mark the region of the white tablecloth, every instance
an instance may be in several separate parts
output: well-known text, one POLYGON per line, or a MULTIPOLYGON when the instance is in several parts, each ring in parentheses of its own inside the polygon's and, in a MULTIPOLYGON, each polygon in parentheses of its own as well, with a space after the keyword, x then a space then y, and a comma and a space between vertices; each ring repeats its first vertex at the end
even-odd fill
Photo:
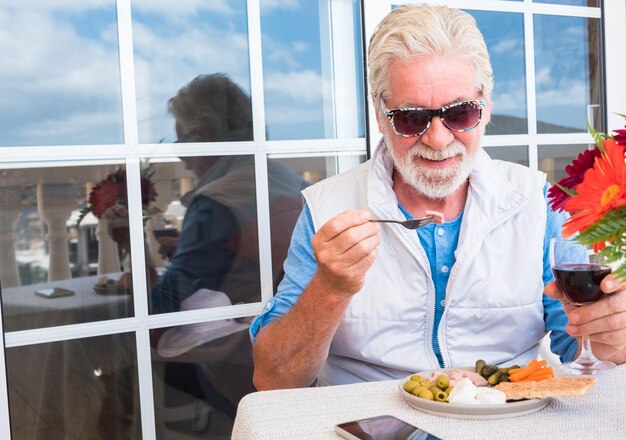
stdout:
POLYGON ((599 376, 595 387, 583 397, 554 399, 544 409, 532 414, 518 417, 492 420, 462 420, 429 415, 412 408, 402 398, 396 381, 388 381, 326 387, 258 392, 248 395, 240 402, 232 439, 341 439, 333 430, 337 423, 384 414, 393 415, 444 439, 550 439, 626 439, 626 364, 612 371, 599 376))
MULTIPOLYGON (((9 389, 12 431, 15 438, 37 440, 132 439, 139 438, 138 417, 138 399, 135 339, 133 334, 120 334, 8 348, 6 354, 9 389)), ((92 288, 99 277, 93 276, 58 281, 35 285, 8 288, 2 290, 3 321, 6 332, 96 321, 133 316, 133 295, 97 295, 92 288), (74 291, 75 295, 56 298, 44 298, 34 294, 37 288, 62 287, 74 291)))

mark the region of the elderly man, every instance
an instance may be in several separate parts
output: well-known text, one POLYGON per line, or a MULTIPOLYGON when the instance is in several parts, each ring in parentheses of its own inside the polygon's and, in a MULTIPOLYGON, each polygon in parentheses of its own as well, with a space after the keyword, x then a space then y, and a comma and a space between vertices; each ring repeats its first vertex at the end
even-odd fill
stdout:
POLYGON ((320 385, 398 378, 419 370, 473 365, 478 357, 497 364, 524 364, 537 355, 539 342, 551 330, 551 348, 564 361, 573 359, 579 346, 574 337, 590 332, 597 355, 619 362, 626 360, 624 307, 626 291, 608 276, 604 281, 605 298, 595 304, 565 311, 553 282, 547 256, 548 239, 559 236, 564 217, 551 212, 546 203, 547 186, 544 174, 515 164, 491 160, 481 148, 481 137, 490 118, 493 81, 487 48, 472 16, 444 6, 404 5, 393 11, 379 25, 369 44, 369 79, 378 125, 384 137, 369 162, 302 191, 307 205, 297 224, 285 268, 286 275, 275 298, 271 299, 250 330, 254 343, 255 385, 260 389, 309 386, 317 380, 320 385), (443 213, 446 220, 442 225, 431 224, 415 232, 395 225, 370 223, 373 217, 399 219, 423 217, 429 210, 443 213))

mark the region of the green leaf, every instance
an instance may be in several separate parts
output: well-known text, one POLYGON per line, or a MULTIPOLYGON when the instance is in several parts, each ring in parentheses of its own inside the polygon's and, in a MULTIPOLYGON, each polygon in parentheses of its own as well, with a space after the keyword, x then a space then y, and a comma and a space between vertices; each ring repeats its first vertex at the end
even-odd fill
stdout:
POLYGON ((591 126, 588 120, 586 122, 587 128, 589 132, 592 136, 596 145, 601 152, 602 153, 604 153, 604 149, 603 142, 606 139, 610 138, 610 136, 600 133, 591 126))
POLYGON ((79 213, 79 215, 76 222, 76 227, 78 228, 80 224, 83 220, 91 211, 92 210, 91 207, 87 206, 87 207, 82 208, 79 213))
POLYGON ((577 193, 574 189, 568 188, 564 186, 559 184, 560 183, 555 183, 556 186, 569 196, 576 196, 577 194, 577 193))
POLYGON ((626 231, 626 207, 620 207, 620 208, 610 211, 601 219, 581 233, 576 240, 583 244, 592 244, 594 243, 608 241, 621 243, 625 239, 624 234, 626 231))

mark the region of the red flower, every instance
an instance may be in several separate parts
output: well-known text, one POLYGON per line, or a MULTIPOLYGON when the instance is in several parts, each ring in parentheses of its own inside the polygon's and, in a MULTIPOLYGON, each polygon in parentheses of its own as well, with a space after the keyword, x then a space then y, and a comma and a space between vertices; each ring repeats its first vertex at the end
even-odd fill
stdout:
MULTIPOLYGON (((585 150, 569 165, 564 169, 568 176, 560 180, 557 184, 570 190, 575 191, 578 184, 582 182, 585 172, 589 169, 593 167, 595 158, 601 156, 601 152, 597 147, 592 150, 585 150)), ((559 211, 564 211, 566 202, 571 196, 558 187, 560 186, 555 185, 548 190, 548 198, 553 209, 559 211)))
MULTIPOLYGON (((120 185, 118 180, 118 172, 117 172, 108 176, 94 187, 90 193, 89 198, 89 203, 92 212, 97 218, 101 218, 105 211, 117 203, 120 198, 120 185)), ((124 189, 125 187, 125 181, 124 183, 124 189)))
POLYGON ((617 144, 614 139, 608 139, 603 142, 605 150, 603 155, 595 160, 595 165, 585 173, 583 182, 577 187, 578 194, 568 200, 565 207, 568 212, 575 213, 564 223, 563 236, 568 237, 578 232, 582 232, 600 220, 610 211, 626 205, 626 179, 625 152, 624 146, 617 144))
MULTIPOLYGON (((77 227, 89 212, 92 212, 95 217, 101 218, 106 211, 118 203, 128 207, 127 187, 126 171, 120 167, 96 185, 89 194, 88 205, 82 209, 77 222, 77 227)), ((151 171, 147 168, 142 171, 141 182, 141 188, 142 206, 145 210, 151 202, 155 201, 158 194, 154 184, 150 179, 151 171)))
POLYGON ((617 143, 622 145, 626 145, 626 127, 625 129, 615 130, 613 131, 617 134, 613 137, 617 143))

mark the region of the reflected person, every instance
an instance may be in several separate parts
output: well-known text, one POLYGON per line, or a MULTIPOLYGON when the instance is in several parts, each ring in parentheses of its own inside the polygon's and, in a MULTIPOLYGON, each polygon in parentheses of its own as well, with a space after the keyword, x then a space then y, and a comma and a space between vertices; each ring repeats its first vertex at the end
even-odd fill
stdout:
MULTIPOLYGON (((149 262, 151 312, 156 314, 261 301, 261 290, 254 155, 249 155, 180 157, 185 166, 195 177, 195 187, 180 199, 186 210, 178 239, 166 236, 157 240, 163 245, 170 245, 162 253, 171 255, 169 264, 160 278, 149 262)), ((226 319, 174 327, 162 333, 155 331, 157 353, 164 358, 172 358, 165 375, 168 383, 196 394, 200 390, 213 406, 234 418, 236 404, 246 394, 253 391, 251 345, 247 332, 248 324, 240 320, 226 319)), ((211 142, 250 141, 253 137, 252 115, 250 98, 224 74, 199 75, 182 88, 168 102, 169 111, 174 117, 178 142, 211 142)), ((269 204, 271 224, 272 275, 276 286, 282 276, 282 264, 286 256, 290 234, 302 207, 301 189, 306 185, 299 175, 289 168, 273 161, 268 161, 269 204)))

